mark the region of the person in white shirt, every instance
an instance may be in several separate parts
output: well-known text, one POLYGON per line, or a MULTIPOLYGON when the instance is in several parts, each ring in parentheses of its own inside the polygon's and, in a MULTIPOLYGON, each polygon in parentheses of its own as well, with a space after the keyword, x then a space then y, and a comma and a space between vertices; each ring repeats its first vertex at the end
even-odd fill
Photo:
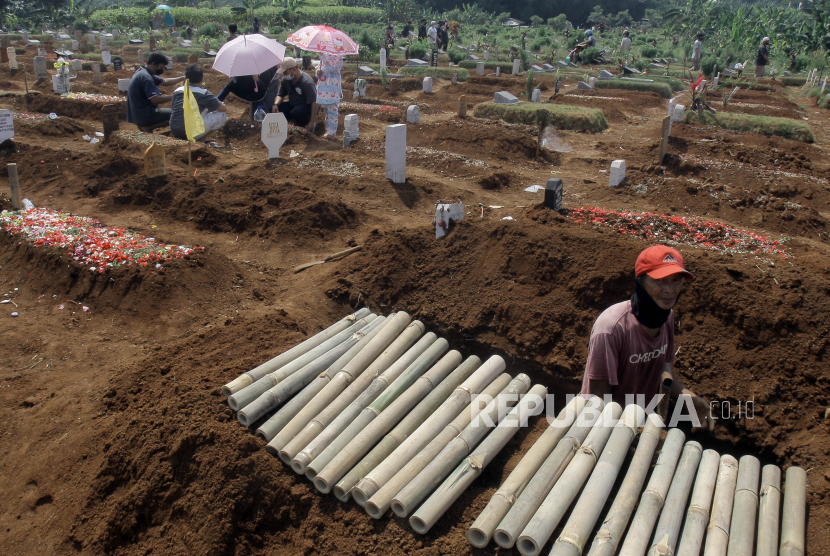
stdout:
POLYGON ((436 27, 436 22, 432 21, 429 29, 427 32, 427 36, 430 47, 434 49, 438 48, 437 43, 437 39, 438 33, 436 27))
POLYGON ((697 39, 694 43, 692 55, 692 60, 693 64, 692 71, 700 71, 700 65, 702 46, 702 42, 704 38, 704 33, 697 33, 697 39))
POLYGON ((627 30, 623 32, 623 37, 620 44, 620 52, 621 56, 628 57, 630 54, 632 42, 629 31, 627 30))

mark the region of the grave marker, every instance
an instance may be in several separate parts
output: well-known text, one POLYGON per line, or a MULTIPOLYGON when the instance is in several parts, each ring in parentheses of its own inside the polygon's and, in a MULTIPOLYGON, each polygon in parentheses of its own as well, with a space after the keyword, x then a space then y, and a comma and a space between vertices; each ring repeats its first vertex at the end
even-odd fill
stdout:
POLYGON ((8 63, 9 61, 8 52, 7 48, 4 48, 0 47, 0 63, 8 63))
POLYGON ((112 133, 119 130, 120 125, 119 116, 121 112, 121 107, 116 104, 108 104, 103 107, 101 111, 102 113, 104 140, 105 142, 112 133))
POLYGON ((268 149, 268 159, 278 158, 280 149, 286 140, 288 131, 288 124, 284 113, 269 113, 262 122, 261 139, 268 149))
POLYGON ((432 77, 425 77, 423 81, 423 92, 426 93, 431 94, 433 91, 433 81, 432 77))
POLYGON ((103 52, 107 47, 107 41, 106 36, 102 34, 100 37, 99 42, 99 49, 103 52))
POLYGON ((154 143, 146 149, 144 155, 145 176, 148 178, 162 177, 167 175, 165 149, 156 143, 154 143))
POLYGON ((347 114, 344 118, 343 147, 348 147, 353 142, 359 139, 359 116, 356 114, 347 114))
POLYGON ((595 86, 596 78, 594 77, 590 77, 589 80, 588 85, 591 87, 592 91, 595 86))
POLYGON ((418 105, 411 105, 407 108, 406 115, 406 119, 408 123, 415 124, 420 124, 420 109, 418 105))
POLYGON ((0 112, 0 143, 2 143, 13 138, 14 136, 14 124, 12 110, 2 109, 0 112))
POLYGON ((519 102, 519 100, 516 96, 511 93, 507 91, 502 91, 500 92, 496 92, 494 96, 494 103, 499 104, 515 104, 519 102))
POLYGON ((69 62, 69 67, 71 67, 73 72, 74 71, 80 71, 84 69, 84 63, 79 60, 71 60, 73 61, 69 62))
POLYGON ((195 54, 191 54, 188 58, 188 64, 198 64, 198 58, 195 54))
POLYGON ((101 53, 102 59, 102 61, 105 66, 110 66, 112 62, 111 52, 109 51, 104 51, 101 53))
POLYGON ((600 70, 599 79, 601 80, 605 80, 614 79, 615 77, 612 73, 606 70, 600 70))
POLYGON ((500 66, 497 66, 496 69, 496 77, 499 77, 500 75, 500 66))
POLYGON ((437 49, 433 49, 431 54, 430 61, 430 65, 434 67, 438 67, 438 51, 437 49))
POLYGON ((95 36, 91 31, 87 36, 87 40, 94 43, 95 37, 95 36))
POLYGON ((610 171, 609 176, 609 186, 614 187, 619 186, 625 178, 625 170, 626 166, 624 160, 616 160, 612 162, 610 171))
POLYGON ((381 70, 387 67, 387 55, 386 48, 382 47, 380 50, 380 64, 381 70))
POLYGON ((118 80, 118 91, 120 92, 124 92, 124 93, 128 92, 131 79, 129 78, 121 78, 119 79, 118 80))
POLYGON ((580 90, 593 91, 593 87, 583 81, 579 80, 581 81, 578 81, 577 86, 578 90, 580 90))
POLYGON ((121 70, 122 68, 122 59, 120 58, 117 58, 113 59, 113 64, 114 70, 121 70))
POLYGON ((173 58, 168 56, 167 59, 168 62, 166 68, 168 70, 172 70, 173 68, 173 58))
POLYGON ((15 48, 13 47, 8 47, 7 50, 9 61, 11 71, 12 70, 18 70, 18 61, 17 63, 15 48))
POLYGON ((562 210, 563 183, 560 178, 550 178, 547 182, 545 189, 544 206, 550 209, 558 211, 562 210))
POLYGON ((675 104, 672 114, 671 118, 671 122, 682 122, 685 112, 685 106, 681 104, 675 104))
POLYGON ((820 94, 823 94, 826 89, 828 81, 828 77, 825 77, 822 83, 820 94))
POLYGON ((71 43, 71 48, 73 51, 78 51, 79 49, 79 41, 77 40, 72 40, 71 43))
POLYGON ((517 76, 520 72, 520 58, 519 60, 518 58, 513 60, 512 74, 517 76))
POLYGON ((9 178, 12 210, 20 210, 22 207, 21 202, 21 198, 18 175, 16 162, 7 165, 9 178))
POLYGON ((34 73, 37 80, 47 79, 48 75, 45 57, 43 56, 38 56, 34 58, 34 73))
POLYGON ((38 48, 38 56, 41 57, 45 58, 47 56, 47 52, 45 48, 38 48))
POLYGON ((531 101, 535 103, 540 103, 541 101, 541 90, 539 89, 534 89, 532 92, 531 101))
POLYGON ((100 64, 96 63, 92 63, 93 79, 93 84, 99 85, 102 83, 101 72, 100 64))
POLYGON ((24 40, 28 42, 29 40, 29 34, 28 30, 24 30, 22 33, 23 39, 24 40))
POLYGON ((476 75, 484 75, 484 62, 476 62, 476 75))
POLYGON ((459 118, 466 118, 467 108, 467 101, 466 96, 461 96, 458 100, 458 105, 457 114, 459 118))
POLYGON ((485 50, 483 56, 485 61, 489 61, 490 53, 490 51, 489 50, 485 50))
POLYGON ((459 201, 451 204, 441 203, 436 203, 436 214, 435 221, 436 238, 440 238, 446 235, 446 231, 449 226, 451 221, 459 221, 463 220, 464 212, 463 202, 459 201))
POLYGON ((385 156, 386 161, 385 170, 385 177, 395 183, 405 183, 406 179, 406 124, 395 124, 386 126, 386 133, 385 156))

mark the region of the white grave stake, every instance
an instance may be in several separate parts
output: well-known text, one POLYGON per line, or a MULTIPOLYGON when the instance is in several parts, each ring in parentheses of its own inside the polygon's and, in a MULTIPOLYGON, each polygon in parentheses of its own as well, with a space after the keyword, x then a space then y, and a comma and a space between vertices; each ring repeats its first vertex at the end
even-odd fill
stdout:
POLYGON ((13 138, 14 136, 14 126, 13 115, 11 111, 7 109, 2 109, 0 112, 0 143, 2 143, 13 138))
POLYGON ((18 61, 17 63, 15 48, 13 47, 8 47, 7 49, 10 67, 10 70, 18 70, 18 61))
POLYGON ((406 124, 394 124, 386 126, 386 135, 385 156, 386 160, 385 173, 386 178, 390 179, 394 183, 405 183, 406 179, 406 124))
POLYGON ((418 105, 410 105, 407 109, 406 114, 406 118, 408 123, 415 124, 420 124, 420 109, 418 105))
POLYGON ((380 50, 380 65, 381 69, 386 68, 387 66, 387 58, 386 49, 382 47, 380 50))
POLYGON ((609 187, 615 187, 621 184, 625 177, 625 160, 616 160, 612 162, 609 177, 609 187))
POLYGON ((459 221, 463 220, 464 210, 463 203, 461 201, 451 204, 446 204, 440 203, 436 205, 435 228, 436 234, 436 238, 440 238, 446 235, 446 231, 449 226, 451 221, 459 221))
POLYGON ((433 81, 432 77, 425 77, 423 81, 423 92, 431 94, 433 91, 433 81))
POLYGON ((513 60, 512 74, 517 76, 520 72, 520 58, 519 60, 518 58, 513 60))
POLYGON ((279 152, 281 147, 287 139, 288 125, 284 113, 268 113, 262 122, 261 139, 268 149, 268 159, 279 158, 279 152))

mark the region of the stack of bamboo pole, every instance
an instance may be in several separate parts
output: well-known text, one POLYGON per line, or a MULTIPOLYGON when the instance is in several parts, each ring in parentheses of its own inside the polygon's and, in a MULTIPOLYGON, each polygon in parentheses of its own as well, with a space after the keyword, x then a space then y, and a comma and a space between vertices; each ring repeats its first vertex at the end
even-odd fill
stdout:
MULTIPOLYGON (((342 501, 353 499, 377 520, 392 512, 408 519, 415 532, 426 534, 529 420, 543 411, 547 390, 524 374, 508 375, 502 357, 466 358, 403 311, 382 317, 363 308, 276 357, 239 376, 221 389, 242 425, 253 428, 267 443, 266 450, 286 462, 297 474, 305 474, 322 493, 332 492, 342 501)), ((804 556, 805 551, 806 473, 797 466, 786 470, 782 499, 781 470, 772 464, 762 468, 753 455, 737 459, 705 449, 676 429, 669 429, 661 445, 662 419, 633 404, 624 408, 610 401, 574 396, 522 458, 468 530, 469 542, 480 549, 493 541, 503 548, 516 547, 523 556, 537 556, 551 542, 550 556, 653 556, 742 555, 804 556), (603 519, 600 514, 608 501, 611 507, 603 519)))

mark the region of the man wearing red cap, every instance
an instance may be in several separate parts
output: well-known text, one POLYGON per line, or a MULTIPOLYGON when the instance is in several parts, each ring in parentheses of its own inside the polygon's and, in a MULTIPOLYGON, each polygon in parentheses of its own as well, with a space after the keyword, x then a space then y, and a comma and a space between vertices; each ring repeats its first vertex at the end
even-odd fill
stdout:
MULTIPOLYGON (((657 395, 664 372, 671 373, 671 364, 675 359, 674 330, 674 316, 672 311, 686 282, 695 279, 684 267, 683 258, 678 251, 666 246, 659 245, 645 249, 638 257, 635 267, 635 292, 631 299, 614 305, 605 310, 595 322, 591 333, 588 358, 581 393, 602 396, 609 394, 620 404, 633 403, 633 396, 643 395, 646 405, 657 395)), ((673 375, 670 397, 675 398, 682 394, 690 396, 702 427, 712 430, 714 423, 710 416, 709 401, 684 388, 673 375)))

